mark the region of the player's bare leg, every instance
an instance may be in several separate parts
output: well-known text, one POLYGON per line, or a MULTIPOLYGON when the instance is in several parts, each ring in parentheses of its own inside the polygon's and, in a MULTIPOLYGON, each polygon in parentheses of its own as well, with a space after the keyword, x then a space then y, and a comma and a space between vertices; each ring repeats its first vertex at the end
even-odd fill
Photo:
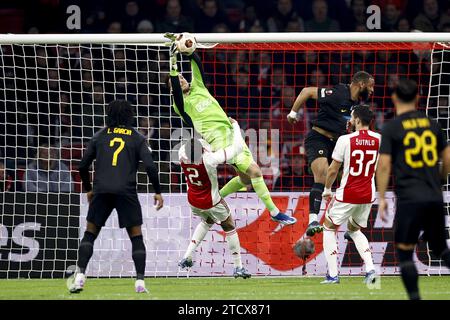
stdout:
POLYGON ((193 254, 198 247, 199 246, 210 229, 213 226, 214 222, 210 217, 206 221, 202 220, 197 226, 193 234, 189 245, 182 259, 178 264, 179 268, 185 269, 189 268, 193 266, 193 262, 192 258, 193 254))
POLYGON ((319 215, 322 199, 322 194, 324 189, 324 185, 326 180, 326 176, 329 165, 326 157, 319 157, 314 160, 311 164, 311 169, 313 173, 314 179, 314 183, 311 189, 309 196, 309 200, 310 210, 308 226, 306 233, 308 236, 312 236, 323 231, 323 227, 319 224, 318 219, 318 213, 319 215))
POLYGON ((141 227, 140 225, 127 228, 127 232, 131 241, 132 245, 132 258, 134 262, 136 271, 135 291, 138 293, 146 293, 148 292, 145 286, 144 278, 145 276, 146 249, 143 239, 141 227))
POLYGON ((365 264, 366 274, 364 279, 364 283, 374 283, 376 280, 376 274, 374 266, 371 252, 368 240, 366 236, 361 232, 359 227, 350 219, 348 222, 347 227, 348 231, 347 234, 354 242, 359 254, 363 260, 365 264))
POLYGON ((101 229, 101 227, 94 224, 88 221, 86 229, 83 237, 80 243, 78 251, 77 271, 74 278, 74 281, 68 290, 72 293, 78 293, 82 291, 84 287, 86 280, 85 272, 90 259, 91 259, 93 252, 94 243, 101 229))
POLYGON ((276 221, 282 224, 287 225, 294 224, 296 221, 296 219, 285 214, 281 212, 274 203, 270 195, 270 193, 265 183, 260 167, 254 162, 250 166, 245 173, 237 170, 238 176, 229 181, 220 191, 221 196, 225 197, 231 193, 235 192, 241 189, 242 187, 252 185, 255 192, 264 204, 267 209, 269 210, 272 220, 276 221))
POLYGON ((325 284, 334 284, 339 283, 338 269, 337 264, 337 259, 338 251, 336 235, 336 231, 338 227, 331 222, 328 218, 325 218, 324 224, 323 237, 323 246, 325 257, 327 262, 328 270, 325 280, 320 283, 325 284))
POLYGON ((221 223, 221 226, 224 231, 226 235, 226 239, 231 255, 233 259, 234 267, 234 272, 233 274, 235 278, 241 277, 245 279, 251 277, 251 274, 243 267, 241 258, 240 249, 240 244, 239 237, 237 232, 231 215, 229 215, 227 219, 221 223))

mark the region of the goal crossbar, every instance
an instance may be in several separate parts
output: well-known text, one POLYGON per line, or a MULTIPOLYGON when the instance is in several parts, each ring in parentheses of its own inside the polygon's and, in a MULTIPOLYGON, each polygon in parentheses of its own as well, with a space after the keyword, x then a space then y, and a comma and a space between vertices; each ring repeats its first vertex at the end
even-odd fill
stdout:
MULTIPOLYGON (((309 43, 334 42, 361 42, 365 43, 382 42, 411 42, 415 43, 426 42, 450 42, 450 33, 424 33, 420 32, 400 33, 364 32, 358 33, 318 33, 312 32, 313 33, 203 33, 196 33, 195 35, 198 42, 205 43, 269 43, 273 42, 282 43, 290 43, 294 42, 309 43)), ((168 41, 162 33, 148 34, 143 34, 138 34, 0 34, 0 44, 74 44, 87 43, 110 44, 114 43, 141 44, 161 44, 168 41)))

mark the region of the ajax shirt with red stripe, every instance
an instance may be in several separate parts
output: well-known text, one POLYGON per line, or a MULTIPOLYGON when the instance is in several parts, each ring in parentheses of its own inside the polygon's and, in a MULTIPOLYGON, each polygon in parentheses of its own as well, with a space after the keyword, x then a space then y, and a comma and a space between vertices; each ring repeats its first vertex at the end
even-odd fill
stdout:
POLYGON ((376 191, 375 186, 374 175, 378 159, 379 150, 381 135, 370 130, 360 130, 353 133, 341 136, 338 140, 332 155, 333 160, 343 163, 343 174, 339 188, 336 191, 336 200, 342 202, 356 204, 372 203, 375 199, 375 195, 376 191))

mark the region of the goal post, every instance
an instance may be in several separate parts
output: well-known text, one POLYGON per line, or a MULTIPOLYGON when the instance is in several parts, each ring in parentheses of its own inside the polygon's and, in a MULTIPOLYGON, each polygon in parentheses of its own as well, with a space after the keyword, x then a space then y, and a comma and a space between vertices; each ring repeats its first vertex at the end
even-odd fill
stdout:
MULTIPOLYGON (((143 229, 147 250, 146 276, 219 276, 232 274, 233 264, 220 226, 214 226, 194 256, 194 269, 188 273, 179 270, 177 264, 188 245, 191 234, 199 220, 191 214, 186 197, 186 186, 174 151, 189 133, 171 107, 171 96, 164 82, 169 69, 167 40, 163 34, 66 34, 16 35, 0 35, 0 161, 5 169, 4 178, 0 179, 0 272, 0 278, 36 277, 40 278, 61 277, 76 264, 78 244, 84 230, 88 204, 77 173, 77 167, 87 143, 94 133, 105 125, 106 104, 114 99, 128 99, 135 108, 137 129, 148 138, 160 176, 166 206, 157 213, 153 207, 152 188, 142 167, 137 176, 139 197, 143 208, 144 223, 143 229)), ((240 236, 243 262, 253 275, 302 276, 304 262, 293 255, 292 246, 305 232, 308 220, 308 194, 312 180, 304 155, 304 140, 319 106, 310 101, 300 112, 301 118, 296 126, 288 125, 286 116, 300 90, 306 86, 331 86, 338 83, 348 83, 355 72, 365 70, 375 77, 375 92, 370 102, 376 114, 376 130, 395 115, 390 96, 398 78, 414 78, 420 86, 420 107, 439 122, 449 134, 450 33, 262 33, 228 34, 194 34, 200 44, 219 44, 212 49, 196 49, 201 57, 209 90, 228 114, 236 119, 245 133, 250 148, 262 171, 277 207, 298 218, 296 226, 280 228, 273 222, 252 190, 241 191, 227 198, 240 236)), ((118 229, 117 216, 113 214, 95 244, 94 254, 87 272, 89 276, 108 277, 126 277, 135 275, 130 245, 126 231, 118 229)), ((375 203, 365 232, 371 245, 376 266, 382 274, 399 274, 393 241, 394 196, 389 192, 390 221, 384 224, 378 216, 375 203)), ((344 241, 345 225, 338 233, 340 274, 360 275, 364 269, 354 244, 344 241)), ((450 274, 422 242, 418 247, 416 257, 420 274, 450 274)), ((325 275, 326 267, 320 236, 315 236, 316 254, 306 261, 306 275, 325 275)), ((223 186, 235 173, 230 167, 219 167, 219 183, 223 186)), ((180 63, 180 70, 190 78, 190 65, 184 56, 180 63)), ((450 203, 450 191, 445 184, 445 202, 450 203)), ((447 208, 447 228, 450 224, 450 213, 447 208)))

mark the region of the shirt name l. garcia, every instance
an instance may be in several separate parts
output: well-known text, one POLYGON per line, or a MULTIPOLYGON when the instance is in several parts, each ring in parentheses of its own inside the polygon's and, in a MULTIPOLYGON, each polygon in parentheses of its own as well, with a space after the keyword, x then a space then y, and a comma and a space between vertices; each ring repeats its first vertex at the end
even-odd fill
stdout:
POLYGON ((124 128, 108 128, 107 133, 110 134, 114 133, 114 134, 131 135, 132 135, 132 130, 124 128))

